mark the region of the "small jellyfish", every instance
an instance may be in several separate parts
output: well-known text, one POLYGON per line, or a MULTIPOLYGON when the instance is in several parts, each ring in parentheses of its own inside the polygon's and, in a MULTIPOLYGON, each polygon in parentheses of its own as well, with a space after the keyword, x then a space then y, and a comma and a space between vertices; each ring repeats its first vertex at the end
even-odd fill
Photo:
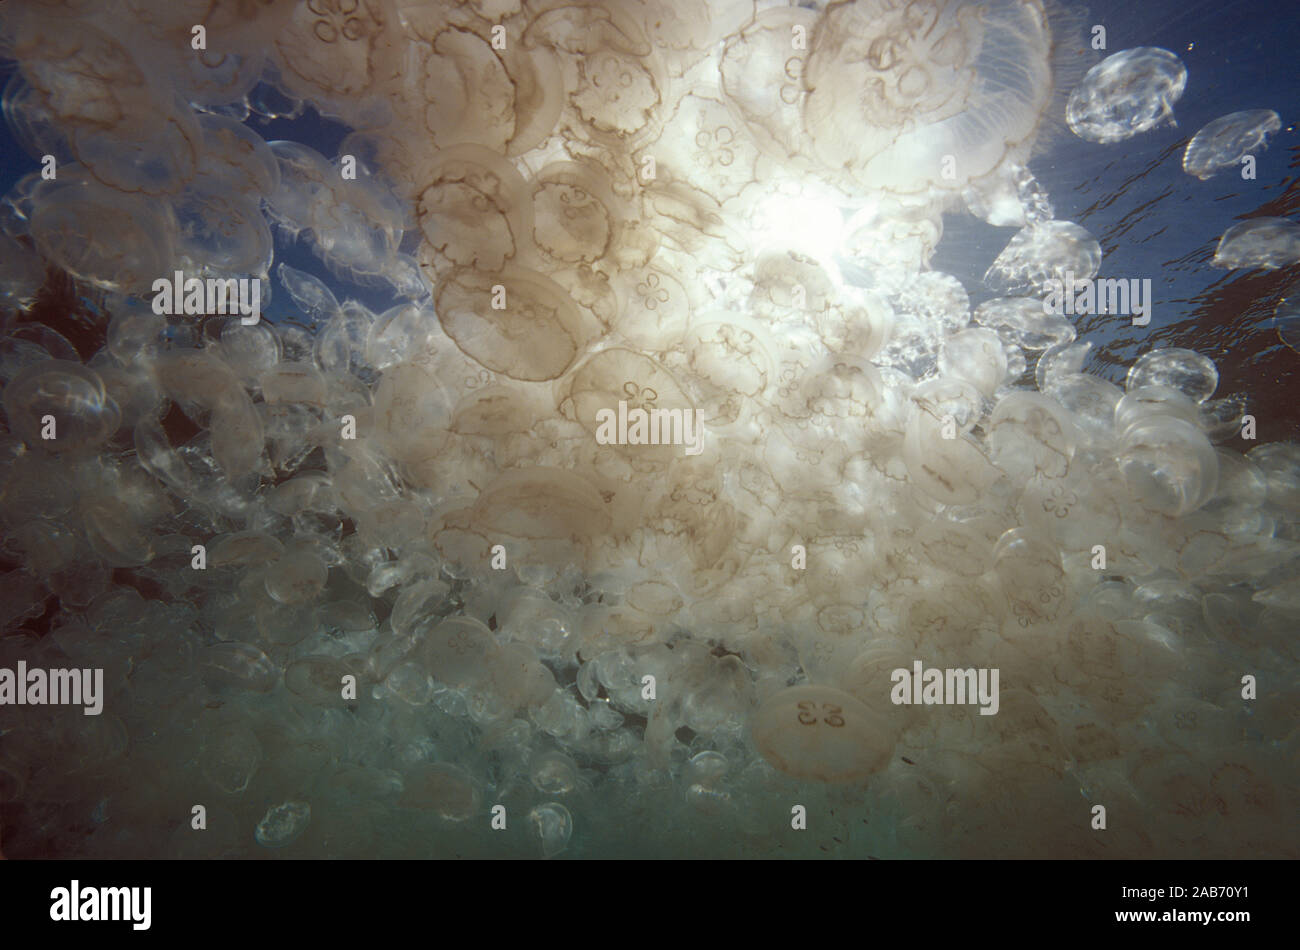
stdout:
POLYGON ((1085 140, 1102 143, 1118 142, 1167 122, 1174 124, 1172 105, 1181 97, 1186 84, 1187 71, 1180 59, 1169 51, 1154 47, 1140 47, 1113 54, 1089 70, 1082 82, 1072 93, 1067 104, 1067 122, 1074 133, 1085 140))
POLYGON ((1029 392, 1015 392, 1000 401, 986 425, 988 448, 993 461, 1010 476, 1025 480, 1040 475, 1046 478, 1061 478, 1067 474, 1075 451, 1074 432, 1068 421, 1060 415, 1057 403, 1043 395, 1029 392))
POLYGON ((767 700, 754 716, 751 728, 755 743, 766 760, 780 771, 799 779, 808 779, 831 783, 860 782, 886 765, 892 753, 896 737, 888 721, 877 715, 852 695, 829 686, 802 685, 784 689, 767 700))
POLYGON ((258 198, 229 194, 219 182, 190 185, 171 200, 170 204, 178 229, 176 250, 190 267, 221 275, 248 274, 265 274, 273 257, 271 233, 259 206, 258 198))
POLYGON ((255 834, 257 842, 264 847, 275 849, 284 847, 292 843, 306 830, 311 818, 311 805, 304 801, 288 801, 269 808, 262 820, 258 823, 255 834))
POLYGON ((308 326, 315 327, 326 325, 341 313, 340 305, 332 292, 319 278, 281 263, 276 269, 276 273, 281 283, 299 309, 299 319, 308 326))
POLYGON ((1238 164, 1243 157, 1266 145, 1269 134, 1281 129, 1280 117, 1273 110, 1248 110, 1227 115, 1208 123, 1191 140, 1184 151, 1183 168, 1188 174, 1205 181, 1221 169, 1238 164))
POLYGON ((1224 233, 1211 262, 1212 266, 1230 269, 1258 267, 1267 271, 1300 262, 1300 226, 1288 219, 1275 217, 1255 217, 1233 226, 1224 233))
POLYGON ((438 680, 452 686, 470 685, 483 679, 490 673, 489 661, 498 648, 490 630, 479 621, 471 617, 459 616, 443 620, 426 633, 421 648, 426 669, 438 680))
POLYGON ((1177 390, 1194 402, 1202 403, 1212 395, 1218 384, 1218 372, 1213 360, 1201 354, 1183 348, 1161 348, 1145 354, 1136 361, 1130 369, 1126 381, 1126 390, 1130 392, 1146 386, 1164 386, 1177 390))
POLYGON ((1007 360, 1001 341, 993 331, 982 328, 973 328, 958 332, 946 339, 938 361, 941 374, 966 380, 986 397, 991 397, 1007 375, 1007 360))
POLYGON ((97 451, 116 431, 122 419, 117 405, 108 397, 102 379, 92 370, 71 360, 44 360, 24 367, 13 375, 3 392, 3 406, 12 431, 32 447, 55 453, 85 453, 97 451))
POLYGON ((984 280, 989 287, 1002 294, 1018 294, 1052 289, 1052 283, 1058 283, 1063 291, 1074 281, 1088 280, 1095 276, 1100 266, 1102 254, 1100 244, 1086 229, 1070 221, 1053 220, 1025 227, 1015 234, 987 271, 984 280))
POLYGON ((535 787, 544 794, 555 796, 565 794, 574 790, 579 784, 577 766, 570 757, 560 752, 553 751, 537 756, 530 764, 530 779, 535 787))
POLYGON ((90 179, 77 168, 62 172, 57 180, 43 182, 33 196, 36 203, 30 219, 31 236, 40 254, 72 275, 108 290, 141 293, 161 274, 166 273, 174 255, 176 225, 165 203, 153 201, 139 195, 124 194, 90 179))
POLYGON ((1208 438, 1196 425, 1176 416, 1156 415, 1131 423, 1124 432, 1117 458, 1131 493, 1149 510, 1180 517, 1198 509, 1213 496, 1218 480, 1218 458, 1208 438))
POLYGON ((1051 347, 1073 342, 1077 336, 1074 327, 1062 316, 1047 312, 1043 302, 1033 298, 1015 297, 998 297, 980 304, 973 314, 974 322, 995 331, 1004 344, 1013 344, 1029 351, 1045 350, 1051 347))
MULTIPOLYGON (((827 5, 811 35, 802 77, 807 94, 803 116, 810 149, 826 166, 844 170, 860 184, 901 193, 922 191, 930 187, 955 188, 994 169, 1009 155, 1026 151, 1052 98, 1051 35, 1038 5, 999 1, 979 4, 834 3, 827 5), (944 165, 944 156, 961 156, 960 161, 944 165)), ((773 69, 773 85, 786 79, 773 69)))
POLYGON ((286 552, 280 559, 269 567, 265 576, 265 588, 268 594, 278 602, 284 604, 300 604, 314 600, 324 587, 328 574, 328 568, 316 554, 308 550, 299 549, 286 552))
POLYGON ((542 856, 549 859, 565 850, 572 835, 573 827, 572 817, 568 809, 557 802, 548 802, 532 809, 529 813, 529 821, 540 844, 542 856))
POLYGON ((563 375, 597 333, 595 320, 586 314, 562 287, 540 272, 518 267, 496 272, 458 269, 440 281, 435 292, 435 309, 443 329, 465 355, 493 371, 525 382, 547 381, 563 375))
POLYGON ((708 787, 719 783, 729 768, 729 763, 724 755, 714 750, 706 750, 696 754, 689 762, 687 768, 690 777, 693 782, 708 787))

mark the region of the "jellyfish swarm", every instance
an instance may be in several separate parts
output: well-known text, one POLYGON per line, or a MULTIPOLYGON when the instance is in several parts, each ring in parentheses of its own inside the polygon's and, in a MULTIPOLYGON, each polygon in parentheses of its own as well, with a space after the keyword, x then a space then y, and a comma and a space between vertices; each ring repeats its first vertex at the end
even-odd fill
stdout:
MULTIPOLYGON (((1079 816, 1079 795, 1126 802, 1140 820, 1107 833, 1106 855, 1298 854, 1280 819, 1294 811, 1294 532, 1300 506, 1300 451, 1288 443, 1233 449, 1247 409, 1205 354, 1164 346, 1140 354, 1122 387, 1102 377, 1074 314, 1044 307, 1047 285, 1100 273, 1102 245, 1082 224, 1061 220, 1030 168, 1060 111, 1084 138, 1113 142, 1166 121, 1187 77, 1173 54, 1145 47, 1092 63, 1079 23, 1035 0, 767 7, 738 2, 213 4, 203 15, 209 50, 191 48, 195 12, 142 3, 8 3, 0 22, 15 69, 3 99, 13 136, 56 176, 25 175, 5 199, 3 229, 0 472, 2 665, 103 667, 105 712, 89 727, 31 707, 1 709, 0 795, 49 819, 3 831, 9 854, 374 856, 626 854, 629 842, 695 856, 805 847, 787 834, 790 798, 808 802, 854 854, 1052 855, 1104 853, 1079 816), (154 313, 147 294, 175 273, 261 281, 265 319, 154 313), (892 670, 999 668, 1000 712, 892 703, 892 670), (599 414, 620 405, 699 419, 704 449, 598 441, 599 414), (954 215, 968 213, 1016 232, 964 282, 932 265, 954 215), (97 332, 71 340, 39 322, 45 269, 73 285, 97 332), (187 815, 195 794, 212 797, 207 838, 157 826, 157 814, 187 815), (1277 673, 1245 715, 1240 671, 1277 673), (348 129, 327 155, 313 117, 348 129), (1222 804, 1212 824, 1187 818, 1207 800, 1222 804), (83 833, 107 794, 114 819, 83 833)), ((1218 264, 1280 266, 1292 258, 1288 225, 1253 219, 1221 246, 1218 264)))

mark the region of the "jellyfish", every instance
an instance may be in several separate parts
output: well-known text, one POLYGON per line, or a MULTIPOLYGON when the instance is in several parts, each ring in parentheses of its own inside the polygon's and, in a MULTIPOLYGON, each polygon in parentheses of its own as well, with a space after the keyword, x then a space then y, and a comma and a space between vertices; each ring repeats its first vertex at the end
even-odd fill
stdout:
POLYGON ((1074 133, 1085 140, 1102 143, 1121 141, 1165 123, 1174 124, 1173 105, 1182 96, 1187 80, 1187 71, 1180 59, 1170 51, 1155 47, 1140 47, 1113 54, 1090 69, 1079 86, 1071 93, 1067 106, 1067 122, 1074 133))
POLYGON ((304 833, 310 823, 311 817, 311 807, 308 801, 287 801, 269 808, 255 829, 255 837, 258 844, 271 849, 278 849, 290 845, 304 833))
POLYGON ((1228 114, 1210 122, 1194 135, 1184 151, 1183 164, 1184 172, 1205 181, 1224 167, 1236 165, 1246 156, 1265 146, 1269 135, 1282 127, 1278 114, 1271 110, 1250 110, 1228 114))
POLYGON ((528 816, 533 833, 537 840, 542 856, 548 858, 558 855, 567 848, 573 832, 573 822, 571 813, 565 806, 557 802, 547 802, 532 809, 528 816))
POLYGON ((76 166, 64 170, 56 180, 43 183, 35 194, 36 204, 30 222, 31 234, 43 256, 55 262, 72 275, 109 290, 143 294, 149 290, 159 275, 170 272, 176 251, 177 223, 166 205, 148 201, 100 184, 76 166))
POLYGON ((12 430, 32 448, 54 453, 74 455, 95 452, 116 432, 121 420, 120 409, 108 396, 100 376, 80 363, 66 360, 45 360, 27 365, 12 376, 3 392, 4 409, 12 430))
POLYGON ((829 4, 811 36, 801 78, 807 92, 803 127, 811 142, 811 150, 827 169, 841 170, 862 187, 912 194, 936 188, 960 190, 970 180, 982 177, 1013 156, 1027 157, 1052 90, 1049 28, 1040 5, 998 1, 990 4, 940 3, 900 6, 883 2, 846 2, 829 4))
POLYGON ((987 271, 984 278, 986 284, 999 293, 1012 294, 1050 290, 1049 280, 1069 294, 1072 281, 1088 280, 1095 276, 1101 264, 1101 249, 1099 243, 1087 230, 1072 222, 1053 220, 1025 227, 1015 234, 987 271))
POLYGON ((871 710, 851 694, 829 686, 803 685, 782 690, 767 700, 752 717, 751 724, 753 739, 763 756, 774 768, 792 777, 830 783, 863 782, 886 765, 893 752, 895 736, 889 721, 871 710))
POLYGON ((1233 226, 1222 235, 1211 262, 1212 266, 1231 269, 1254 268, 1272 270, 1300 262, 1300 225, 1286 218, 1270 217, 1255 217, 1233 226))
POLYGON ((977 324, 994 330, 1002 341, 1032 351, 1038 351, 1073 342, 1076 336, 1075 328, 1062 316, 1047 312, 1042 301, 1033 298, 1013 297, 998 297, 984 302, 976 308, 973 317, 977 324))
POLYGON ((1218 384, 1218 372, 1213 360, 1197 352, 1181 348, 1159 348, 1143 355, 1130 367, 1126 381, 1126 389, 1130 392, 1145 386, 1164 386, 1178 390, 1195 403, 1202 403, 1213 394, 1218 384))
POLYGON ((204 776, 225 794, 237 795, 245 791, 256 772, 262 759, 262 746, 254 732, 246 724, 235 722, 214 727, 204 741, 201 752, 201 766, 204 776))
POLYGON ((538 271, 516 268, 495 272, 462 268, 448 274, 438 285, 434 298, 436 312, 445 332, 467 356, 491 370, 522 381, 537 382, 558 378, 574 363, 585 345, 600 334, 595 318, 578 306, 563 288, 538 271))
MULTIPOLYGON (((1172 53, 1149 47, 1097 59, 1076 43, 1081 17, 1044 0, 836 0, 798 5, 367 0, 223 4, 28 0, 0 4, 6 122, 37 164, 0 202, 0 549, 0 692, 14 663, 103 669, 107 714, 84 728, 31 704, 5 706, 0 799, 45 823, 4 837, 7 851, 115 857, 131 853, 347 855, 440 852, 564 854, 581 819, 589 840, 638 825, 637 808, 673 806, 656 832, 666 852, 797 845, 766 806, 800 784, 827 848, 934 847, 944 853, 1099 853, 1076 797, 1119 802, 1131 828, 1105 846, 1124 855, 1294 851, 1275 827, 1291 762, 1266 751, 1293 741, 1296 689, 1271 677, 1242 725, 1239 670, 1291 669, 1300 596, 1292 539, 1300 501, 1300 445, 1251 443, 1254 406, 1216 355, 1164 344, 1097 356, 1063 305, 1066 285, 1098 275, 1104 237, 1057 216, 1036 162, 1068 123, 1078 138, 1113 143, 1169 122, 1187 73, 1172 53), (284 293, 256 326, 222 314, 153 313, 147 292, 177 270, 256 279, 284 293), (895 706, 891 678, 921 655, 936 666, 1001 668, 1008 690, 993 718, 959 705, 895 706), (239 807, 212 811, 202 844, 156 832, 157 803, 188 802, 201 787, 239 807), (972 274, 988 227, 1011 228, 972 274)), ((1211 122, 1186 148, 1183 167, 1200 178, 1261 149, 1281 120, 1263 109, 1211 122)), ((1277 269, 1300 261, 1300 239, 1287 218, 1231 221, 1213 264, 1277 269)), ((1297 344, 1291 276, 1268 306, 1283 343, 1297 344)))

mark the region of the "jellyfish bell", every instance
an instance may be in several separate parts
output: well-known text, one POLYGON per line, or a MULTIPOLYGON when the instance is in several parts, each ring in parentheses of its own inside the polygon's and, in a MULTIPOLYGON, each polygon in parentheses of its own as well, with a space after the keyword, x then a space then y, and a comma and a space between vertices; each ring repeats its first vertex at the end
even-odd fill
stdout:
POLYGON ((1300 224, 1286 218, 1272 217, 1254 217, 1233 226, 1222 235, 1211 262, 1212 266, 1230 269, 1255 268, 1274 270, 1300 261, 1300 224))
POLYGON ((1166 123, 1173 123, 1173 105, 1182 96, 1187 80, 1187 70, 1179 58, 1167 50, 1155 47, 1139 47, 1112 54, 1091 69, 1070 96, 1067 106, 1067 120, 1072 131, 1085 140, 1102 143, 1111 143, 1123 140, 1166 123))
POLYGON ((751 730, 754 741, 762 755, 774 768, 794 778, 832 783, 863 782, 886 765, 893 751, 895 736, 888 721, 872 711, 852 695, 834 687, 807 685, 791 687, 772 696, 752 715, 751 730))
POLYGON ((1224 168, 1237 165, 1246 156, 1265 146, 1269 135, 1281 129, 1280 117, 1273 110, 1248 110, 1223 116, 1207 124, 1194 135, 1184 151, 1183 164, 1184 172, 1205 181, 1224 168))
POLYGON ((805 131, 812 139, 812 149, 829 172, 844 175, 861 187, 911 193, 933 189, 957 191, 968 182, 985 175, 1011 157, 1027 158, 1036 130, 1051 96, 1050 31, 1041 5, 1009 2, 976 5, 957 2, 916 4, 901 8, 889 3, 830 3, 815 27, 802 75, 806 92, 805 131))

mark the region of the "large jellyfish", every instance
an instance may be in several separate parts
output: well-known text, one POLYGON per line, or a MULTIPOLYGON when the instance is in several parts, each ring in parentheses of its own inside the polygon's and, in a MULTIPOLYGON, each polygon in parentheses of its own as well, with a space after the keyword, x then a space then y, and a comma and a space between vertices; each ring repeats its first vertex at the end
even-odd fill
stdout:
POLYGON ((829 169, 844 172, 860 186, 916 193, 930 188, 957 189, 995 169, 1010 157, 1025 158, 1051 94, 1050 33, 1041 6, 1003 0, 980 5, 952 2, 901 5, 885 0, 831 3, 817 24, 802 73, 807 96, 803 123, 814 152, 829 169))

